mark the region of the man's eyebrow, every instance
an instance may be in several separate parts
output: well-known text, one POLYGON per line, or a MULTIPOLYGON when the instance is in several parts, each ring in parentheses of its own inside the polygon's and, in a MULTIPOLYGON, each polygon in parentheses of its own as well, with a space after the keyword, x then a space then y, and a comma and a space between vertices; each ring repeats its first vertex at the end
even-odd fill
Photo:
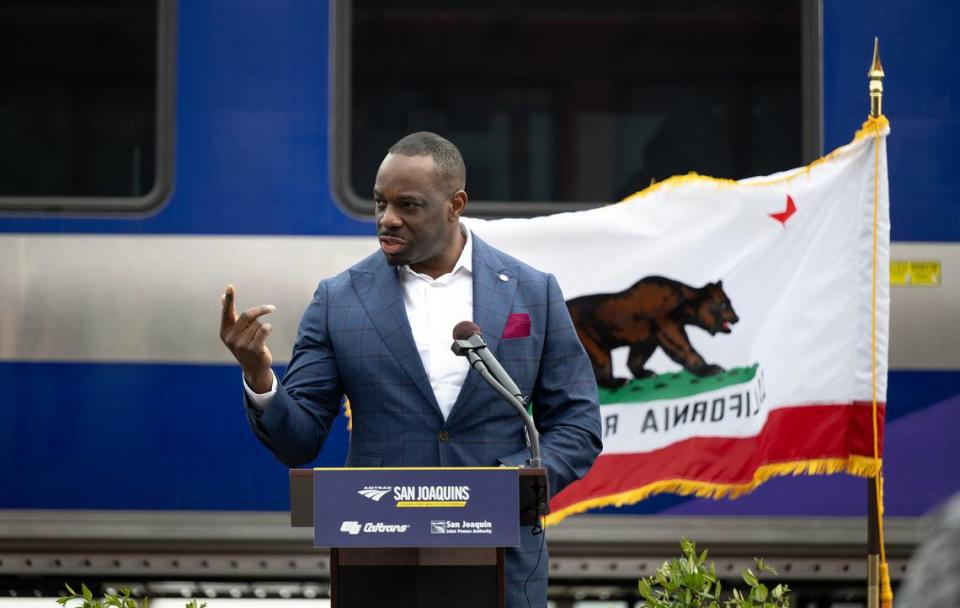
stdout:
MULTIPOLYGON (((409 193, 401 193, 394 198, 398 202, 414 202, 422 205, 426 199, 420 195, 409 193)), ((375 187, 373 191, 373 197, 376 199, 380 199, 385 198, 382 192, 375 187)))

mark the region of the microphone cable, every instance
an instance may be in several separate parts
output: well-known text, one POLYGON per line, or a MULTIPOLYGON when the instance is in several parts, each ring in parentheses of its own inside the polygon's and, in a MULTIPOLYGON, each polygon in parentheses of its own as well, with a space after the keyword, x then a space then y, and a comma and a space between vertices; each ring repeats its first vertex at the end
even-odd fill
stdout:
MULTIPOLYGON (((536 536, 540 535, 540 541, 537 556, 537 560, 533 568, 527 576, 524 583, 524 596, 527 604, 527 608, 532 608, 527 588, 531 578, 537 570, 542 559, 545 542, 545 530, 542 524, 542 517, 538 516, 534 525, 531 530, 531 535, 536 536)), ((543 504, 546 499, 545 492, 545 487, 537 485, 537 504, 543 504)))

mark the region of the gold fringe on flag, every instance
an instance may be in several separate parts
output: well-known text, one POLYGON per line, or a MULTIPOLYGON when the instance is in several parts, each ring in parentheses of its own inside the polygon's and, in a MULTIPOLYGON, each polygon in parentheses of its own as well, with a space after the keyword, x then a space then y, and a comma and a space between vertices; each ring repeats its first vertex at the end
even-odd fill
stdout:
MULTIPOLYGON (((650 186, 632 194, 621 200, 617 204, 629 202, 646 196, 661 189, 674 187, 694 182, 709 183, 718 187, 768 186, 774 184, 784 183, 796 178, 801 174, 809 173, 813 168, 831 161, 844 154, 848 151, 846 146, 842 146, 802 167, 796 169, 778 177, 764 180, 753 180, 747 183, 743 183, 729 178, 719 178, 703 175, 693 172, 687 174, 674 176, 659 182, 653 182, 650 186)), ((855 134, 852 143, 871 137, 878 137, 890 126, 887 118, 881 115, 877 117, 869 117, 855 134)))
POLYGON ((348 432, 352 432, 352 413, 350 399, 344 396, 342 405, 343 409, 343 413, 347 420, 347 428, 348 432))
POLYGON ((878 474, 881 464, 880 459, 858 456, 846 458, 814 459, 767 464, 758 468, 751 481, 743 483, 716 483, 682 479, 662 480, 620 493, 594 498, 576 503, 550 513, 545 519, 546 525, 554 525, 571 515, 606 506, 623 506, 635 504, 655 494, 669 493, 707 498, 736 498, 752 491, 763 483, 774 477, 792 475, 820 475, 842 473, 863 477, 872 477, 878 474))

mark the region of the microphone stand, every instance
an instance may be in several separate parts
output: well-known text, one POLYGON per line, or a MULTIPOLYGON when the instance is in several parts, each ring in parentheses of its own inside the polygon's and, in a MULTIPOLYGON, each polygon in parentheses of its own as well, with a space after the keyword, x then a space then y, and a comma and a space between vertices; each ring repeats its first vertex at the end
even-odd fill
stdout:
POLYGON ((525 484, 521 483, 521 524, 533 526, 542 532, 540 525, 540 516, 549 513, 549 498, 548 481, 542 463, 539 436, 532 417, 527 412, 528 399, 523 396, 519 388, 489 351, 485 351, 486 358, 479 351, 487 347, 478 332, 465 339, 455 339, 451 349, 457 356, 466 356, 471 366, 514 410, 524 423, 530 456, 524 469, 536 474, 525 484))
POLYGON ((490 370, 485 362, 477 352, 481 348, 487 348, 479 334, 475 334, 466 339, 455 339, 451 349, 457 356, 466 356, 470 364, 492 388, 508 402, 524 423, 531 456, 526 465, 531 468, 542 468, 539 435, 532 418, 527 411, 528 400, 523 395, 496 360, 491 358, 491 364, 497 366, 510 387, 505 386, 490 370))
POLYGON ((531 456, 528 460, 528 467, 533 468, 542 468, 539 438, 539 434, 532 418, 527 411, 528 400, 513 394, 508 390, 492 375, 479 357, 471 350, 466 350, 466 355, 472 366, 490 386, 500 394, 513 408, 525 425, 531 456))

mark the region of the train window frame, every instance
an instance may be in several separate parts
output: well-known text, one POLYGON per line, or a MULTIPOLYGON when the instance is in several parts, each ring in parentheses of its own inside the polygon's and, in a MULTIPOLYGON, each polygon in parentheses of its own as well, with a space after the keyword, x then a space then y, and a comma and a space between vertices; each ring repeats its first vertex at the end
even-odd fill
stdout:
POLYGON ((174 181, 175 80, 176 68, 177 18, 177 0, 156 0, 157 16, 157 25, 155 121, 155 178, 151 190, 141 196, 48 196, 0 195, 0 215, 8 217, 35 216, 47 217, 52 216, 103 217, 116 216, 128 219, 153 215, 165 205, 172 194, 174 181))
MULTIPOLYGON (((330 0, 330 71, 330 137, 329 141, 330 177, 333 199, 347 214, 360 219, 373 218, 373 200, 356 193, 351 182, 351 116, 353 0, 330 0)), ((822 0, 801 0, 801 139, 801 161, 807 164, 822 155, 823 140, 822 83, 823 76, 822 51, 822 0)), ((469 215, 476 217, 496 218, 505 217, 532 217, 566 211, 576 211, 600 207, 615 201, 596 202, 544 201, 506 201, 478 200, 471 203, 469 215)))

